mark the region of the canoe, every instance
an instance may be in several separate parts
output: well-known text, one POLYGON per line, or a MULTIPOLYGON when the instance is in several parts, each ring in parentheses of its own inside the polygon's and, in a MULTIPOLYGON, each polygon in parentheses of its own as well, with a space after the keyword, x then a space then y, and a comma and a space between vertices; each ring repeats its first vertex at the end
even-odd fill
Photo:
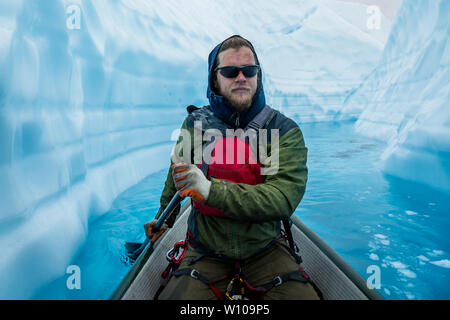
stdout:
MULTIPOLYGON (((384 298, 374 289, 370 289, 364 279, 329 246, 316 234, 295 216, 291 216, 292 234, 303 260, 302 264, 308 274, 321 291, 325 300, 381 300, 384 298)), ((148 246, 140 255, 113 293, 110 298, 114 300, 151 300, 160 286, 164 281, 161 276, 168 263, 165 257, 176 241, 184 240, 186 231, 187 221, 191 208, 190 200, 188 198, 183 204, 174 226, 166 232, 152 247, 148 246)))

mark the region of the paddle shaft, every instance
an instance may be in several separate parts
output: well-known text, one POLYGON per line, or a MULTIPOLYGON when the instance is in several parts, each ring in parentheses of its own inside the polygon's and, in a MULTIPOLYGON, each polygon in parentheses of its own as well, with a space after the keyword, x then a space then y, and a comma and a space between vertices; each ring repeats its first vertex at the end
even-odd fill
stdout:
POLYGON ((178 190, 158 219, 154 227, 153 226, 153 230, 155 233, 159 231, 165 221, 170 217, 177 205, 181 202, 182 198, 179 192, 178 190))
MULTIPOLYGON (((152 229, 153 234, 157 234, 160 230, 163 224, 171 215, 174 211, 178 204, 181 202, 182 198, 178 190, 176 193, 160 216, 155 224, 152 229)), ((139 256, 150 243, 152 243, 152 236, 146 238, 146 239, 138 249, 128 255, 131 259, 136 260, 139 256)))

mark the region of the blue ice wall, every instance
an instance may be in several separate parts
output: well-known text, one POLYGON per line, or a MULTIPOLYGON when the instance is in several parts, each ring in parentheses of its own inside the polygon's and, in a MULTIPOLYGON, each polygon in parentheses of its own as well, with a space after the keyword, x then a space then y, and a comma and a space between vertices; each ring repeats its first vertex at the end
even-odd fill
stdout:
POLYGON ((184 104, 195 103, 204 96, 204 61, 194 54, 188 54, 175 47, 167 56, 147 31, 135 38, 128 35, 139 29, 139 14, 126 8, 117 1, 108 5, 95 1, 70 1, 80 8, 80 29, 72 29, 74 16, 72 11, 66 12, 69 3, 62 1, 15 1, 1 1, 0 92, 0 243, 2 254, 0 261, 0 298, 26 298, 32 294, 32 290, 53 277, 63 274, 72 257, 86 237, 90 220, 108 210, 117 195, 149 174, 165 167, 169 158, 172 132, 180 126, 185 114, 184 104), (182 59, 170 59, 178 54, 190 60, 188 66, 182 59))
POLYGON ((450 18, 450 2, 445 0, 428 1, 419 0, 417 1, 403 1, 398 13, 389 38, 378 65, 361 87, 348 98, 342 111, 344 114, 358 109, 362 111, 355 127, 357 131, 386 142, 386 148, 380 159, 380 167, 387 174, 428 185, 450 194, 450 18))

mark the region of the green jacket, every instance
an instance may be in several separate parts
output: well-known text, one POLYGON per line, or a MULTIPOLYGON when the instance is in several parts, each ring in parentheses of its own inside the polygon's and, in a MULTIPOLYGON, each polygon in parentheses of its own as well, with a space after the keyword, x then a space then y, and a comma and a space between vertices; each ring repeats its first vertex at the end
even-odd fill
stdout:
MULTIPOLYGON (((279 162, 278 171, 274 174, 264 176, 264 183, 253 185, 231 182, 210 177, 211 187, 209 196, 205 204, 218 209, 227 214, 228 218, 199 214, 197 218, 197 224, 199 240, 205 246, 215 252, 233 259, 245 259, 261 250, 279 236, 281 219, 290 217, 298 206, 304 194, 307 180, 307 149, 304 142, 303 135, 297 123, 274 109, 273 113, 263 128, 268 132, 268 140, 267 151, 270 156, 271 142, 270 129, 278 129, 279 135, 279 162)), ((208 106, 191 113, 183 122, 182 129, 190 131, 191 161, 194 148, 194 136, 193 121, 199 119, 199 114, 203 123, 210 126, 214 123, 223 128, 232 128, 214 116, 208 106), (210 118, 205 120, 204 113, 210 118)), ((169 169, 160 201, 161 206, 158 212, 157 217, 161 214, 176 192, 172 176, 171 169, 169 169)), ((180 157, 184 156, 181 147, 183 139, 180 135, 174 153, 180 157)), ((176 215, 179 211, 179 206, 169 222, 169 226, 173 225, 176 215)))

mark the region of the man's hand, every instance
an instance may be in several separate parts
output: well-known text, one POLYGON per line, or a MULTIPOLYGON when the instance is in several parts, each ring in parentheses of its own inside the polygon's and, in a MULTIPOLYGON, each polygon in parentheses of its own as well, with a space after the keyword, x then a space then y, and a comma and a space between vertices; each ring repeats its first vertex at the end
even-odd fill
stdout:
MULTIPOLYGON (((157 219, 154 219, 144 224, 145 233, 147 238, 149 237, 153 237, 155 233, 153 229, 157 221, 157 219)), ((168 225, 165 223, 163 223, 160 230, 168 229, 168 225)))
POLYGON ((206 178, 201 170, 197 166, 193 165, 189 165, 184 163, 173 164, 172 169, 173 169, 172 173, 176 189, 180 191, 180 195, 184 198, 185 197, 190 197, 194 200, 204 203, 208 198, 210 192, 211 182, 206 178))

